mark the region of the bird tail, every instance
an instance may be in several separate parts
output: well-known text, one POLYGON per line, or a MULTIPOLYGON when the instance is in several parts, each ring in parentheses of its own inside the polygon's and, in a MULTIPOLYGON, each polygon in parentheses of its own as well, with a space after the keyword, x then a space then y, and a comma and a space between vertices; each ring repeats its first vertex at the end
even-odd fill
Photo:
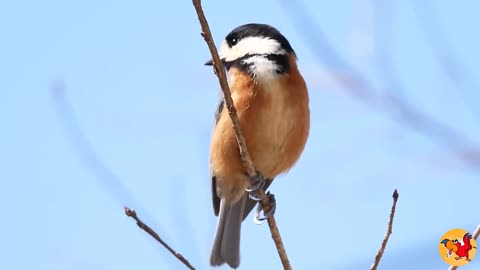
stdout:
POLYGON ((211 250, 210 263, 213 266, 220 266, 226 262, 231 268, 237 268, 240 263, 240 238, 241 226, 246 196, 245 194, 238 202, 231 206, 227 205, 224 199, 221 200, 217 229, 211 250))

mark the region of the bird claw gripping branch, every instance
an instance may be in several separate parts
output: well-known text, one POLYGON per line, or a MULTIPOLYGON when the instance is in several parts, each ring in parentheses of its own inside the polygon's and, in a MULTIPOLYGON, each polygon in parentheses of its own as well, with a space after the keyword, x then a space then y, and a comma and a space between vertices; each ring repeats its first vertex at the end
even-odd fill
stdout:
POLYGON ((264 223, 265 221, 266 220, 274 215, 276 208, 276 202, 274 194, 267 192, 265 198, 269 198, 269 207, 268 211, 264 213, 263 217, 260 217, 260 215, 263 210, 262 204, 258 204, 255 216, 254 217, 254 223, 259 225, 264 223))
POLYGON ((265 186, 265 179, 261 173, 262 172, 256 171, 256 175, 252 177, 250 176, 248 176, 250 183, 255 183, 244 190, 249 193, 249 197, 253 200, 256 201, 260 201, 266 198, 264 197, 260 198, 256 196, 256 191, 260 190, 261 189, 265 186))
POLYGON ((276 208, 276 202, 274 194, 273 194, 268 191, 264 196, 260 197, 257 196, 256 191, 264 188, 266 183, 265 179, 260 171, 256 171, 256 175, 252 177, 248 176, 250 181, 253 185, 244 190, 249 194, 249 198, 257 202, 260 202, 268 198, 268 209, 266 213, 265 211, 263 216, 261 216, 262 210, 263 212, 263 207, 261 203, 258 204, 255 216, 254 217, 254 223, 259 225, 264 223, 265 220, 274 215, 276 208))

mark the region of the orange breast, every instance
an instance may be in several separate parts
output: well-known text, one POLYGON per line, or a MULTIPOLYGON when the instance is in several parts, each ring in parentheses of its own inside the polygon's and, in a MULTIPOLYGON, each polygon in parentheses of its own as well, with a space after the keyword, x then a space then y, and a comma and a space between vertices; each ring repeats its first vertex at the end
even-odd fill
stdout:
MULTIPOLYGON (((230 87, 244 136, 255 167, 267 178, 272 178, 289 170, 299 158, 306 143, 310 127, 309 100, 307 89, 304 81, 296 68, 295 58, 291 57, 292 72, 287 75, 279 76, 279 80, 268 83, 255 83, 249 75, 239 70, 229 70, 233 77, 230 87)), ((219 184, 228 185, 226 178, 238 179, 238 175, 244 171, 239 155, 238 146, 227 110, 224 109, 214 131, 211 144, 211 164, 212 174, 224 180, 219 184)), ((248 181, 244 184, 248 187, 248 181)))

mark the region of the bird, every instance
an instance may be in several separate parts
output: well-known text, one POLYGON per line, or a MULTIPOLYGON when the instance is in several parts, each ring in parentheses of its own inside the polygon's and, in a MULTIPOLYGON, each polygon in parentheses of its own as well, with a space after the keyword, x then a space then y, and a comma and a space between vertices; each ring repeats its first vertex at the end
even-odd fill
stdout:
MULTIPOLYGON (((251 159, 258 173, 256 177, 249 177, 242 163, 234 130, 222 94, 217 108, 210 145, 211 190, 214 213, 218 218, 217 227, 211 250, 210 266, 220 266, 226 263, 234 270, 240 266, 240 244, 241 224, 261 198, 253 197, 252 192, 261 188, 266 190, 278 175, 286 173, 296 164, 304 150, 309 135, 310 123, 309 95, 306 83, 297 66, 297 56, 286 37, 275 28, 267 24, 255 23, 248 23, 235 28, 228 33, 222 42, 219 51, 219 57, 227 72, 231 95, 251 159), (256 181, 256 185, 251 186, 251 181, 256 181)), ((271 211, 264 216, 272 215, 275 208, 274 194, 267 193, 272 203, 271 211)), ((204 65, 213 65, 213 60, 209 60, 204 65)))
POLYGON ((441 241, 441 244, 443 244, 447 250, 447 258, 451 257, 454 253, 456 255, 455 260, 459 260, 463 258, 466 258, 464 259, 470 263, 471 259, 469 255, 469 251, 473 249, 476 249, 476 246, 472 245, 473 244, 471 240, 472 239, 472 235, 471 234, 467 232, 462 238, 455 239, 453 240, 446 238, 441 241))

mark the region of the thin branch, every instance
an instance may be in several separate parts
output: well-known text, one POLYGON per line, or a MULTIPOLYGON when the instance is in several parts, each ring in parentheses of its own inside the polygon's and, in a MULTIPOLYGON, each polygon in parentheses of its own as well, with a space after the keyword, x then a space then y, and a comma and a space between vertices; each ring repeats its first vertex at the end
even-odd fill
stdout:
POLYGON ((165 242, 164 242, 156 232, 147 225, 140 220, 137 215, 135 211, 127 207, 124 207, 125 213, 128 217, 130 217, 135 220, 138 227, 139 227, 149 234, 155 239, 171 253, 189 269, 194 270, 196 270, 195 269, 184 256, 177 252, 172 248, 165 242))
POLYGON ((385 251, 389 238, 392 233, 393 220, 394 218, 396 207, 399 195, 396 189, 395 190, 393 194, 393 204, 391 210, 388 224, 387 228, 387 232, 382 242, 380 249, 379 249, 375 258, 374 262, 371 267, 371 270, 376 270, 378 266, 385 251))
POLYGON ((473 237, 472 235, 473 239, 477 240, 480 235, 480 223, 474 232, 473 237))
MULTIPOLYGON (((254 178, 257 174, 254 166, 248 151, 247 146, 240 127, 239 121, 233 101, 231 97, 231 93, 226 78, 226 73, 223 65, 220 59, 215 45, 212 36, 209 26, 201 5, 201 0, 191 0, 194 6, 202 29, 202 36, 207 44, 211 53, 213 61, 214 71, 218 78, 218 80, 224 95, 225 104, 231 119, 239 147, 240 154, 243 165, 250 178, 254 178)), ((274 217, 270 216, 267 220, 271 233, 273 239, 280 257, 284 269, 292 269, 288 258, 274 217)), ((270 199, 268 197, 260 202, 264 211, 265 212, 269 211, 270 199)), ((265 197, 265 193, 262 188, 256 191, 258 197, 265 197)))
POLYGON ((256 176, 256 172, 249 154, 246 143, 241 130, 236 110, 234 106, 233 101, 226 77, 226 73, 223 64, 220 60, 216 47, 214 43, 210 29, 202 8, 200 0, 192 0, 193 4, 196 10, 201 26, 202 30, 201 34, 207 44, 212 55, 214 67, 214 71, 218 78, 219 83, 224 94, 224 97, 227 109, 230 116, 238 143, 242 162, 249 175, 253 177, 256 176))
MULTIPOLYGON (((480 235, 480 223, 474 232, 472 236, 473 239, 477 240, 477 239, 480 235)), ((451 266, 447 269, 450 270, 455 270, 459 268, 456 266, 451 266)))

